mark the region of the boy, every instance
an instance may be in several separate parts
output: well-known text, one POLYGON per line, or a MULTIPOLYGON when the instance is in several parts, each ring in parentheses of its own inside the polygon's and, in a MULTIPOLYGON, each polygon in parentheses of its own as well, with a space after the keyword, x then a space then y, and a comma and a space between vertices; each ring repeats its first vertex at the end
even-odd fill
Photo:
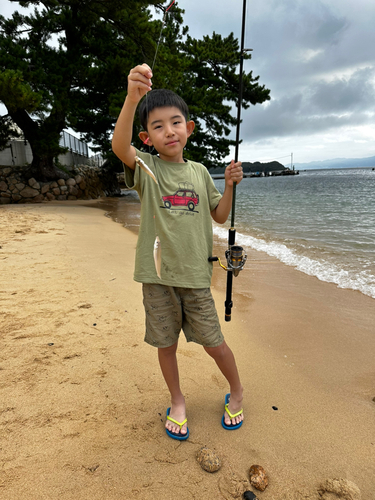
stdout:
POLYGON ((225 189, 222 197, 217 190, 206 168, 199 164, 183 160, 183 149, 195 126, 193 121, 188 120, 188 108, 184 101, 174 93, 164 89, 151 91, 152 72, 148 65, 144 64, 131 69, 128 78, 128 93, 116 125, 112 142, 113 151, 124 163, 125 181, 129 187, 137 189, 141 202, 141 220, 137 247, 134 279, 143 283, 143 293, 146 316, 146 330, 145 341, 158 348, 158 357, 162 373, 171 395, 171 407, 167 409, 166 432, 173 439, 186 440, 189 435, 186 416, 185 400, 180 388, 176 353, 179 334, 182 327, 187 340, 201 344, 209 355, 213 358, 230 385, 230 393, 226 396, 222 426, 229 430, 240 428, 243 420, 242 399, 243 391, 233 354, 224 340, 210 289, 212 272, 212 264, 207 261, 212 254, 212 218, 219 223, 224 223, 228 218, 232 202, 233 183, 242 181, 242 165, 233 161, 225 170, 225 189), (144 143, 155 148, 159 156, 142 153, 131 145, 134 116, 138 103, 147 94, 140 107, 141 122, 144 130, 138 135, 144 143), (134 161, 136 156, 142 159, 152 172, 154 179, 134 161))

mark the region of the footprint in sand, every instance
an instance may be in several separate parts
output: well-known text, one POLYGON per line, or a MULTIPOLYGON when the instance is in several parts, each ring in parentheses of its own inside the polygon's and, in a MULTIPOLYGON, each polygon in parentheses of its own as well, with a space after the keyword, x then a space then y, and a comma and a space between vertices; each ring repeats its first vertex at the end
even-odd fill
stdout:
POLYGON ((345 479, 327 479, 321 486, 318 492, 322 500, 329 500, 333 499, 342 500, 361 500, 361 493, 357 485, 352 482, 345 479))

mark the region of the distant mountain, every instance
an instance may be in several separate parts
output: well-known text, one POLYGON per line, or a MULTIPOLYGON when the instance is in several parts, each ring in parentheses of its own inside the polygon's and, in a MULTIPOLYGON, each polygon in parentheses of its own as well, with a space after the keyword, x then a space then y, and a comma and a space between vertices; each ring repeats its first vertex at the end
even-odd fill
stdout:
POLYGON ((269 172, 282 171, 286 169, 287 168, 277 161, 271 161, 273 162, 268 162, 264 163, 258 162, 250 163, 252 162, 242 162, 243 171, 246 173, 247 172, 254 172, 252 173, 261 172, 269 172))
MULTIPOLYGON (((280 163, 276 161, 266 163, 256 162, 253 163, 249 162, 242 162, 242 165, 244 173, 256 173, 277 172, 285 170, 287 168, 280 163)), ((224 173, 225 167, 217 167, 209 171, 211 175, 216 175, 224 173)))
POLYGON ((375 156, 371 157, 358 159, 338 158, 329 160, 308 162, 309 163, 296 163, 294 167, 298 170, 313 169, 325 169, 352 168, 371 167, 375 167, 375 156))

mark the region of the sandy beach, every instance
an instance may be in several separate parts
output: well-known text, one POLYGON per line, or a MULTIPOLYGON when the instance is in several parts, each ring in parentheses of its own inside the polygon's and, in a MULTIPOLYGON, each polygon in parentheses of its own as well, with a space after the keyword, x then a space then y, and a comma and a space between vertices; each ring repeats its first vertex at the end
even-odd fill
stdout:
MULTIPOLYGON (((227 382, 200 346, 187 344, 182 334, 178 349, 183 392, 186 397, 190 438, 182 443, 170 439, 164 431, 165 413, 170 401, 157 361, 156 350, 143 342, 144 316, 140 285, 132 280, 137 235, 83 202, 54 202, 31 205, 12 205, 0 207, 0 436, 0 498, 6 500, 111 500, 228 499, 242 498, 244 490, 253 490, 260 500, 375 500, 375 301, 359 292, 344 290, 299 272, 260 252, 250 251, 245 269, 234 281, 235 292, 231 323, 222 323, 223 332, 236 357, 245 391, 245 422, 240 430, 227 432, 220 425, 227 382), (211 474, 203 471, 194 456, 203 445, 215 450, 224 463, 218 472, 211 474), (263 493, 250 487, 248 470, 254 463, 266 468, 270 484, 263 493), (330 493, 325 485, 329 479, 339 479, 352 493, 330 493)), ((224 319, 225 273, 218 267, 214 268, 213 291, 220 318, 224 319)))

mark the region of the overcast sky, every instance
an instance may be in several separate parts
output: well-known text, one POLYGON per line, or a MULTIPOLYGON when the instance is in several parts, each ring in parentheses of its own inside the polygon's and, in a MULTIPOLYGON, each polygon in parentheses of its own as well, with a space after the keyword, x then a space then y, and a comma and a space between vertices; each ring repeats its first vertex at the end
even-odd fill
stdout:
MULTIPOLYGON (((271 100, 263 105, 252 106, 243 112, 243 123, 240 136, 244 141, 240 148, 240 158, 244 161, 260 161, 293 155, 295 163, 346 157, 350 158, 375 156, 375 0, 247 0, 247 13, 245 47, 253 49, 251 61, 246 62, 245 69, 260 77, 258 82, 271 90, 271 100)), ((243 0, 179 0, 178 5, 185 10, 184 21, 188 25, 191 36, 198 38, 213 32, 226 36, 232 31, 240 39, 243 0)), ((288 163, 286 158, 279 161, 288 163)))
MULTIPOLYGON (((251 61, 245 62, 245 69, 260 77, 258 82, 271 90, 271 100, 263 105, 252 106, 243 112, 243 123, 241 129, 240 159, 244 161, 261 161, 279 159, 283 164, 288 164, 291 152, 295 163, 338 158, 361 158, 375 155, 375 0, 247 0, 247 12, 245 46, 253 49, 251 61)), ((226 37, 232 31, 240 40, 243 4, 242 0, 178 0, 178 5, 185 10, 184 21, 189 27, 190 35, 197 38, 217 32, 226 37)), ((15 2, 2 2, 1 13, 6 16, 20 6, 15 2)))

